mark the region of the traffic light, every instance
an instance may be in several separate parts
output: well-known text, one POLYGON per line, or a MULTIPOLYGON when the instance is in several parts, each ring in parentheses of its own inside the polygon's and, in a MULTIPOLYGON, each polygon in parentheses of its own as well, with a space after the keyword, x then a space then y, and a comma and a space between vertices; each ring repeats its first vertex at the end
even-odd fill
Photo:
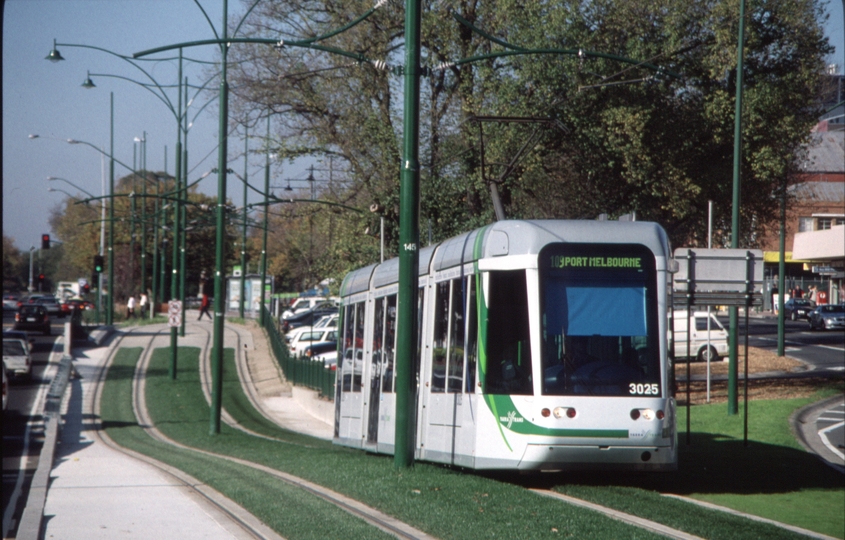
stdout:
POLYGON ((49 249, 50 247, 50 238, 49 234, 42 234, 42 249, 49 249))
POLYGON ((82 291, 84 294, 88 294, 90 291, 90 285, 86 283, 86 284, 83 285, 82 290, 82 291))
POLYGON ((43 283, 45 279, 45 275, 43 273, 38 275, 38 281, 41 283, 43 283))
POLYGON ((94 255, 94 273, 97 274, 103 273, 104 267, 104 257, 100 255, 94 255))

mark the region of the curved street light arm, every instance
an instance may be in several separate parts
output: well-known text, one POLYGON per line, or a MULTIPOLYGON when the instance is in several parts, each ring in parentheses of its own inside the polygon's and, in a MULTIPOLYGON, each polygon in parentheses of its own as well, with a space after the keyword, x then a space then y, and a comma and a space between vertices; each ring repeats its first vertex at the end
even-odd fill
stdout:
POLYGON ((526 49, 508 43, 478 28, 468 21, 453 11, 452 12, 453 18, 460 24, 464 25, 472 31, 483 37, 508 49, 525 51, 526 49))
POLYGON ((161 101, 162 101, 174 116, 178 118, 178 114, 169 99, 166 99, 166 95, 163 91, 163 88, 167 87, 172 88, 176 85, 169 85, 163 86, 156 84, 143 83, 139 81, 123 76, 110 74, 96 73, 89 73, 89 76, 103 77, 107 77, 119 79, 134 83, 148 91, 161 101), (161 95, 150 87, 156 86, 162 93, 161 95))

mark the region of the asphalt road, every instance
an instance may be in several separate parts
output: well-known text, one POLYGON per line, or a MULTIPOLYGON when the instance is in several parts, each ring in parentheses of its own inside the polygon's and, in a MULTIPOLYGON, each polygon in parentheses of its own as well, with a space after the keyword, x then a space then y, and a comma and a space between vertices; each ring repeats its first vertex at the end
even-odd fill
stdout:
MULTIPOLYGON (((811 331, 806 320, 792 321, 786 319, 784 326, 784 351, 786 355, 806 363, 815 371, 830 373, 845 371, 845 330, 811 331)), ((765 318, 749 317, 749 346, 776 351, 778 343, 778 322, 776 318, 765 318)), ((744 317, 740 316, 739 325, 740 345, 744 344, 745 326, 744 317)), ((719 317, 720 322, 727 328, 729 322, 727 317, 719 317)))
MULTIPOLYGON (((3 467, 2 492, 2 503, 3 517, 2 538, 14 537, 17 526, 23 511, 32 477, 36 470, 43 440, 43 427, 40 408, 41 402, 39 394, 45 392, 50 382, 49 377, 44 375, 48 370, 50 356, 53 350, 55 340, 63 331, 64 319, 53 320, 51 337, 34 333, 30 335, 35 341, 32 353, 33 363, 33 374, 31 380, 13 380, 10 385, 9 403, 3 415, 2 463, 3 467)), ((4 310, 3 329, 12 328, 14 313, 10 316, 4 310)))

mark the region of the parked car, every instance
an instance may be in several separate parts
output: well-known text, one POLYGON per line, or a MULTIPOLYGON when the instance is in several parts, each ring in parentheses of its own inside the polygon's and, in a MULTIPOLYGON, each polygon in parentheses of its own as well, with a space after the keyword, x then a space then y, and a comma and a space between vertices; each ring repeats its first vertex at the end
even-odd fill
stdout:
POLYGON ((9 329, 3 330, 3 338, 15 339, 19 339, 27 343, 31 352, 34 346, 35 339, 30 336, 24 331, 9 329))
POLYGON ((811 311, 808 318, 809 324, 811 330, 820 329, 845 329, 845 304, 837 305, 820 305, 811 311))
POLYGON ((815 307, 811 301, 803 298, 791 298, 784 303, 784 316, 790 318, 790 320, 795 321, 799 319, 809 319, 809 314, 815 307))
POLYGON ((35 304, 44 306, 46 309, 49 315, 59 317, 64 317, 64 314, 56 298, 52 296, 42 296, 44 297, 37 298, 34 302, 35 304))
POLYGON ((313 297, 300 297, 293 301, 289 308, 284 311, 281 316, 283 320, 292 317, 294 314, 303 312, 312 308, 316 305, 327 300, 325 297, 319 297, 315 296, 313 297))
POLYGON ((338 353, 335 347, 334 350, 322 353, 311 357, 312 361, 323 363, 324 367, 329 370, 336 371, 337 367, 337 363, 338 353))
POLYGON ((319 320, 326 315, 337 314, 339 310, 337 304, 332 301, 326 301, 315 305, 310 309, 294 315, 284 320, 283 324, 285 332, 292 328, 296 328, 300 326, 313 326, 319 320))
POLYGON ((15 315, 15 322, 13 328, 16 330, 36 330, 40 331, 45 335, 50 335, 51 331, 49 314, 44 306, 36 304, 23 304, 15 315))
POLYGON ((297 336, 295 340, 290 343, 290 351, 293 356, 298 356, 304 354, 305 348, 315 343, 337 341, 337 328, 331 329, 313 330, 309 332, 304 332, 297 336))
MULTIPOLYGON (((709 350, 708 346, 708 313, 704 311, 694 312, 689 324, 691 331, 689 350, 689 356, 702 361, 708 360, 708 355, 710 361, 718 361, 721 355, 728 354, 728 333, 712 312, 709 316, 710 331, 709 336, 709 350)), ((674 349, 676 358, 687 358, 687 311, 675 311, 673 317, 674 323, 674 349)))
POLYGON ((320 355, 324 353, 337 350, 337 341, 327 341, 325 342, 312 342, 312 344, 306 346, 303 351, 303 356, 304 356, 313 360, 318 360, 320 355))
POLYGON ((316 329, 329 328, 336 328, 339 320, 339 315, 335 313, 336 314, 326 315, 321 318, 312 326, 300 326, 290 330, 290 331, 285 334, 285 338, 289 344, 298 334, 307 331, 316 329))
POLYGON ((32 360, 28 344, 20 339, 8 338, 3 338, 3 355, 2 360, 6 370, 18 377, 19 376, 30 379, 32 371, 32 360))

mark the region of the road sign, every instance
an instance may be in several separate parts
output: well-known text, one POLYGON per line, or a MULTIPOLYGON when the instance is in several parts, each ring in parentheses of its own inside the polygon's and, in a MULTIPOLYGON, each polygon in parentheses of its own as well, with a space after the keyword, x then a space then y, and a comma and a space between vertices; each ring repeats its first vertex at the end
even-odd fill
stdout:
POLYGON ((180 327, 182 318, 182 305, 181 301, 177 300, 170 300, 168 304, 168 327, 180 327))

